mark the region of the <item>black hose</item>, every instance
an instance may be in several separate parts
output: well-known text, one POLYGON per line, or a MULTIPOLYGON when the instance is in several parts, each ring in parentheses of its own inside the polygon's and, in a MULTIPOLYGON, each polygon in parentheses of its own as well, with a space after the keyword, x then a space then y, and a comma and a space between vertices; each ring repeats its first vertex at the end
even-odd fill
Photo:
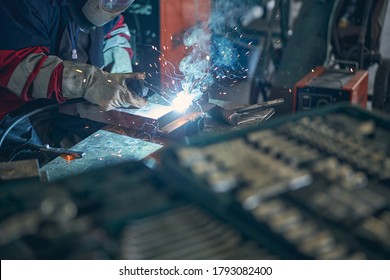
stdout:
MULTIPOLYGON (((34 115, 44 111, 54 109, 59 107, 60 105, 65 104, 69 104, 73 103, 84 102, 85 100, 86 99, 79 98, 77 99, 72 99, 67 101, 67 102, 60 104, 57 103, 44 106, 36 109, 27 113, 21 115, 14 119, 11 123, 5 130, 5 131, 1 133, 0 138, 0 150, 2 146, 2 145, 8 134, 14 127, 22 121, 34 115)), ((8 116, 8 115, 3 118, 3 120, 8 116)))
POLYGON ((369 21, 371 15, 372 9, 373 0, 367 0, 362 20, 362 24, 361 31, 359 35, 358 43, 359 45, 359 66, 361 69, 364 68, 364 54, 365 44, 367 33, 369 21))

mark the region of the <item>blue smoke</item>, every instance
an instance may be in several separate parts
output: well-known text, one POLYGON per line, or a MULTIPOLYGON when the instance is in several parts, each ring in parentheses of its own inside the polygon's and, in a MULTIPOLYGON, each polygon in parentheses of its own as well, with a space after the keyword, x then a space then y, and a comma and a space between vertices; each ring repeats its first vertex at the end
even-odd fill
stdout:
POLYGON ((209 87, 218 79, 225 78, 236 79, 242 77, 246 71, 240 63, 240 55, 239 48, 224 34, 237 27, 243 14, 251 7, 259 4, 259 0, 213 0, 212 13, 207 23, 201 24, 197 24, 185 32, 183 39, 184 45, 191 49, 191 52, 181 60, 179 67, 184 76, 181 85, 184 91, 196 95, 196 100, 209 87), (238 76, 235 72, 241 73, 238 76))

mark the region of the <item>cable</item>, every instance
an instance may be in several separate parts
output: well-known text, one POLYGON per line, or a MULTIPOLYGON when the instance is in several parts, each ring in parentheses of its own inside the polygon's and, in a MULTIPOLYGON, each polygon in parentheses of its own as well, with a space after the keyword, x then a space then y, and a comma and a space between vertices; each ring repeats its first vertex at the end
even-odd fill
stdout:
MULTIPOLYGON (((34 110, 25 114, 19 116, 11 122, 11 123, 0 136, 0 150, 1 148, 3 143, 9 132, 18 124, 22 121, 34 115, 44 111, 46 110, 58 108, 62 104, 54 103, 56 104, 52 104, 41 107, 34 110)), ((74 99, 70 100, 63 104, 69 104, 73 103, 84 102, 85 100, 81 98, 77 98, 79 99, 74 99)), ((9 115, 5 116, 1 122, 2 124, 3 120, 9 115)))
POLYGON ((335 24, 336 20, 336 12, 338 9, 338 5, 339 7, 340 0, 336 0, 334 4, 333 5, 331 13, 329 18, 327 34, 327 43, 326 41, 327 47, 326 45, 327 51, 326 58, 323 65, 327 68, 330 64, 331 57, 332 51, 332 40, 334 29, 335 24))

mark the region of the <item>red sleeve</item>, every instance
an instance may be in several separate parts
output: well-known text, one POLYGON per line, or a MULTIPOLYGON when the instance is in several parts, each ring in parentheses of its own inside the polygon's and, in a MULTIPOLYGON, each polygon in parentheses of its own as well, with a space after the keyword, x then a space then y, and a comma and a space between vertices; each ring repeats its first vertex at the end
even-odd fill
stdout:
POLYGON ((127 51, 129 54, 130 58, 132 58, 134 54, 132 49, 130 43, 131 36, 128 27, 124 21, 124 17, 123 15, 119 15, 113 22, 111 26, 113 26, 113 27, 109 29, 109 30, 105 36, 105 49, 108 49, 114 46, 120 47, 127 51))
MULTIPOLYGON (((38 74, 45 62, 48 58, 47 54, 48 50, 44 47, 32 47, 30 48, 26 48, 19 50, 0 50, 0 86, 11 91, 10 88, 10 81, 17 68, 23 63, 23 75, 26 75, 22 79, 24 84, 20 86, 21 91, 13 93, 16 95, 23 101, 29 101, 33 99, 32 94, 33 83, 38 74), (38 55, 38 61, 33 65, 29 65, 27 61, 31 55, 38 55)), ((63 66, 60 62, 54 69, 50 69, 51 73, 47 78, 50 79, 48 84, 49 84, 47 91, 47 98, 55 99, 60 103, 65 101, 65 98, 61 95, 62 87, 62 72, 63 66)), ((19 68, 17 71, 22 72, 19 68)))

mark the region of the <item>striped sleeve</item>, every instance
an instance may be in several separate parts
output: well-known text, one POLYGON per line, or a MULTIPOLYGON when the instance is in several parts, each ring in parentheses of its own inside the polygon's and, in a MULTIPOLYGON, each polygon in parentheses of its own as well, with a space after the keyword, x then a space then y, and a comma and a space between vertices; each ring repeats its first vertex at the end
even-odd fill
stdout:
POLYGON ((0 50, 0 67, 1 71, 0 80, 0 86, 5 88, 20 98, 24 101, 29 101, 33 99, 44 98, 49 98, 57 100, 60 103, 65 101, 64 96, 63 98, 61 92, 62 68, 63 70, 62 60, 55 56, 51 56, 47 55, 47 48, 38 46, 19 50, 0 50))
POLYGON ((105 35, 104 44, 104 51, 106 51, 112 48, 116 47, 120 47, 126 50, 129 54, 129 55, 131 59, 133 55, 133 51, 130 44, 130 39, 131 37, 130 32, 125 22, 124 24, 124 19, 123 15, 119 15, 112 29, 105 35))

